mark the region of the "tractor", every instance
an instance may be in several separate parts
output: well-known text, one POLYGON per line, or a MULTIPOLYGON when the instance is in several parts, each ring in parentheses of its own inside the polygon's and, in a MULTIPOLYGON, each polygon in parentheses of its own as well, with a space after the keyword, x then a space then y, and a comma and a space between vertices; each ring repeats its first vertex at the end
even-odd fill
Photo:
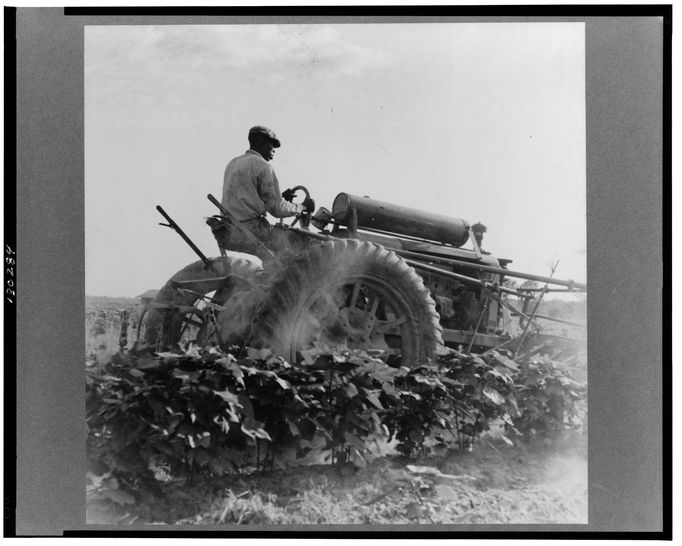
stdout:
MULTIPOLYGON (((266 242, 258 239, 233 218, 211 194, 207 197, 221 212, 207 219, 218 244, 220 256, 208 259, 160 206, 156 207, 168 223, 201 258, 175 274, 160 290, 138 323, 138 336, 144 328, 144 345, 159 351, 191 343, 203 346, 266 348, 294 363, 313 349, 364 351, 396 366, 414 367, 429 360, 444 345, 476 353, 520 342, 527 333, 537 330, 541 316, 537 314, 539 301, 546 292, 585 292, 585 284, 509 270, 510 259, 496 258, 481 248, 486 228, 481 222, 471 225, 466 221, 347 193, 339 193, 330 210, 322 207, 313 214, 306 213, 288 225, 282 221, 272 227, 273 237, 266 242), (258 257, 233 251, 222 235, 227 229, 239 229, 259 248, 258 257), (511 278, 522 279, 525 283, 509 282, 511 278), (471 249, 462 248, 469 241, 471 249)), ((307 188, 298 185, 293 192, 309 195, 307 188)))

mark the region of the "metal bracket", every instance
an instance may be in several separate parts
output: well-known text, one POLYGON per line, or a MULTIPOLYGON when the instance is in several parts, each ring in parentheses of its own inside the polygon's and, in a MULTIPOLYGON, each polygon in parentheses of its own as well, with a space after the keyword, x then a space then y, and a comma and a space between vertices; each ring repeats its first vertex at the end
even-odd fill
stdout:
POLYGON ((351 217, 347 227, 350 237, 357 238, 358 223, 357 210, 354 206, 351 209, 351 217))
POLYGON ((469 226, 469 239, 471 240, 474 251, 478 259, 482 259, 482 253, 477 241, 474 235, 473 229, 469 226))

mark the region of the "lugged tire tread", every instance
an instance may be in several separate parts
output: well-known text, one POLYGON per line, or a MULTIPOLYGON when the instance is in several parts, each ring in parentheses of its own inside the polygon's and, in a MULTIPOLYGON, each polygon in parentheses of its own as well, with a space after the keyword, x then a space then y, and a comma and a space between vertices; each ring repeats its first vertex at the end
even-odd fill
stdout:
POLYGON ((442 345, 442 328, 435 304, 421 277, 399 256, 382 246, 370 242, 351 239, 338 239, 316 245, 293 260, 289 264, 276 274, 254 317, 251 340, 253 345, 259 347, 266 347, 282 354, 288 352, 287 342, 277 333, 283 331, 282 325, 288 310, 296 301, 298 294, 307 284, 336 271, 335 264, 344 257, 351 258, 352 264, 367 264, 371 261, 378 269, 385 268, 390 274, 380 280, 389 284, 392 280, 399 279, 413 292, 411 298, 416 300, 422 308, 417 313, 416 335, 421 338, 423 347, 419 358, 432 356, 437 345, 442 345))

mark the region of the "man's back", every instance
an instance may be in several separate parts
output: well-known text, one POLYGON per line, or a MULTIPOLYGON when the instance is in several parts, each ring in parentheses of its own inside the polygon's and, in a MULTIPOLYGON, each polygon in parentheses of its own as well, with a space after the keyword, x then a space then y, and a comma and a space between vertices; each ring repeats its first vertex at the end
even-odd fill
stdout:
POLYGON ((264 202, 259 193, 264 178, 269 175, 274 176, 273 168, 255 151, 249 150, 244 154, 231 160, 227 166, 224 175, 224 181, 222 201, 223 206, 239 221, 251 220, 265 214, 266 210, 264 202))
POLYGON ((230 161, 225 170, 222 203, 231 215, 239 221, 247 221, 263 216, 268 212, 276 217, 283 217, 292 216, 302 212, 302 207, 286 201, 282 199, 278 181, 273 168, 257 151, 250 149, 244 154, 230 161))

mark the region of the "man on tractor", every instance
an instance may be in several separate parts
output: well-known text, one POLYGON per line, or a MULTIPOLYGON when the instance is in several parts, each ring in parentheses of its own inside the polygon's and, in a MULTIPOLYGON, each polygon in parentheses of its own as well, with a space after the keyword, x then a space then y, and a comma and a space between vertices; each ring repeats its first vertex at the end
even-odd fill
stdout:
POLYGON ((244 231, 250 232, 267 247, 276 250, 288 247, 290 242, 285 234, 274 229, 266 218, 266 212, 277 218, 297 216, 314 211, 315 201, 308 196, 301 204, 293 203, 295 191, 290 189, 280 194, 280 187, 274 168, 268 163, 274 156, 274 149, 280 147, 280 141, 272 130, 263 126, 254 126, 249 130, 248 137, 250 148, 242 155, 235 158, 229 162, 225 170, 222 200, 223 207, 229 214, 230 224, 219 226, 211 226, 221 246, 227 249, 256 255, 262 259, 267 258, 267 251, 244 231))

